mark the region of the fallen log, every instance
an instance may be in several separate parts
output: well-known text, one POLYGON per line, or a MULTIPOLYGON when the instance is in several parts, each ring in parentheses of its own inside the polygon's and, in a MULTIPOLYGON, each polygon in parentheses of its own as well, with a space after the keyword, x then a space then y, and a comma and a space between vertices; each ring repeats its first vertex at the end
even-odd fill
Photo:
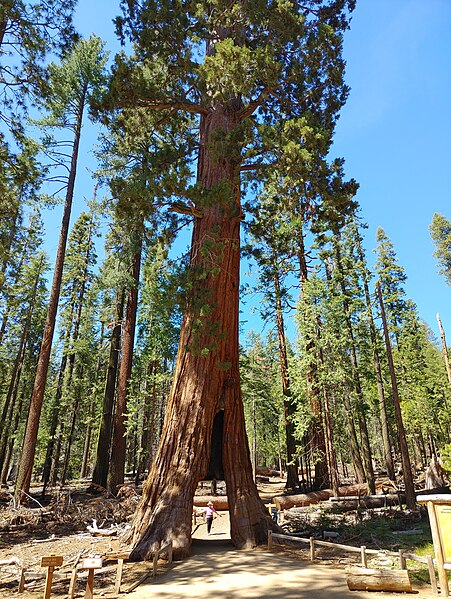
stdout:
POLYGON ((411 582, 407 570, 373 569, 354 566, 350 568, 347 573, 347 583, 349 590, 399 592, 413 592, 411 582))
POLYGON ((12 557, 5 559, 0 560, 0 566, 7 565, 16 565, 17 567, 22 568, 23 564, 19 557, 15 557, 17 556, 12 556, 12 557))
MULTIPOLYGON (((301 507, 319 503, 321 501, 327 501, 330 497, 334 496, 334 492, 330 489, 326 489, 320 491, 302 494, 286 495, 277 496, 272 498, 272 503, 274 503, 278 510, 286 510, 295 507, 301 507)), ((357 485, 352 485, 339 488, 339 496, 345 496, 363 494, 367 492, 367 487, 364 483, 357 485)))
POLYGON ((280 471, 275 470, 268 467, 257 467, 256 470, 256 474, 268 477, 280 477, 280 471))
POLYGON ((227 496, 194 496, 193 507, 207 507, 208 502, 212 502, 216 510, 228 510, 228 501, 227 496))
POLYGON ((337 508, 343 511, 355 510, 362 507, 368 509, 373 509, 397 505, 395 506, 405 503, 405 494, 403 493, 398 494, 377 495, 341 497, 330 497, 329 501, 331 505, 329 509, 337 508))
POLYGON ((424 489, 415 491, 416 498, 419 495, 427 495, 442 494, 446 494, 451 493, 451 489, 450 486, 441 486, 443 487, 438 487, 431 489, 424 489))
POLYGON ((88 525, 87 528, 88 532, 92 535, 97 536, 113 536, 117 535, 117 528, 104 529, 98 528, 96 520, 94 518, 93 522, 93 526, 88 525))

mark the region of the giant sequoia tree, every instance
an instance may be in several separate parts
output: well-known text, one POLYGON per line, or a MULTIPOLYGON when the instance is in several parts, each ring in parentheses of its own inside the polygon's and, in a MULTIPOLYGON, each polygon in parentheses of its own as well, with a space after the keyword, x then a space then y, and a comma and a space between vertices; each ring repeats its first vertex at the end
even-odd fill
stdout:
POLYGON ((325 104, 334 112, 343 99, 335 86, 342 81, 341 34, 348 24, 347 15, 354 0, 313 0, 286 2, 277 0, 237 1, 213 0, 196 2, 159 0, 137 1, 122 2, 124 14, 117 22, 119 32, 134 42, 135 56, 129 60, 118 58, 111 100, 161 112, 162 123, 180 110, 195 115, 199 127, 196 184, 177 200, 178 208, 185 199, 184 212, 191 210, 194 218, 190 262, 190 276, 178 355, 160 446, 135 516, 132 533, 134 559, 146 558, 158 544, 172 538, 178 557, 189 553, 193 496, 198 481, 207 474, 210 459, 223 474, 227 486, 232 540, 239 547, 252 546, 264 540, 271 523, 254 485, 244 422, 238 366, 238 317, 241 199, 241 171, 253 172, 272 169, 275 162, 288 154, 293 161, 302 150, 293 142, 301 135, 304 116, 324 114, 325 104), (212 456, 212 446, 220 450, 212 456))

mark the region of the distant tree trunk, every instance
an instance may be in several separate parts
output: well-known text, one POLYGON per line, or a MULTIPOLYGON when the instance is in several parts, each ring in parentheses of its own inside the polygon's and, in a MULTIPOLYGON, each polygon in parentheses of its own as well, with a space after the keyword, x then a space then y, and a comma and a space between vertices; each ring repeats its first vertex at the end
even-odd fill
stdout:
POLYGON ((60 416, 61 400, 63 393, 63 389, 66 372, 71 331, 68 329, 66 333, 63 348, 63 353, 58 374, 57 387, 51 403, 50 411, 50 422, 49 439, 47 445, 46 454, 44 462, 42 477, 43 488, 42 489, 42 496, 45 497, 47 486, 50 480, 52 468, 55 462, 54 455, 57 436, 58 425, 60 424, 60 416))
MULTIPOLYGON (((327 390, 325 385, 323 385, 323 397, 325 428, 325 437, 327 453, 328 470, 330 478, 330 483, 335 496, 338 496, 339 492, 339 481, 338 468, 336 454, 334 445, 333 434, 332 419, 330 409, 328 390, 327 390)), ((322 364, 324 363, 324 357, 321 349, 319 353, 319 358, 322 364)))
POLYGON ((120 350, 123 313, 125 300, 125 294, 124 290, 116 300, 116 314, 111 337, 109 357, 102 409, 102 413, 96 452, 96 460, 92 478, 92 484, 106 489, 110 456, 111 438, 113 423, 113 410, 120 350))
POLYGON ((143 490, 143 495, 134 517, 131 538, 135 546, 130 559, 146 559, 160 542, 173 540, 176 559, 187 556, 190 550, 193 497, 198 483, 206 475, 211 455, 213 423, 217 412, 224 410, 222 441, 222 456, 229 508, 232 540, 237 547, 250 547, 263 542, 274 525, 258 494, 253 478, 240 388, 238 331, 239 309, 240 233, 241 207, 240 202, 239 159, 225 156, 214 158, 218 138, 235 133, 240 123, 239 111, 242 103, 232 99, 227 105, 219 104, 201 116, 197 182, 209 194, 220 192, 221 200, 213 204, 206 201, 202 207, 202 216, 194 219, 191 253, 192 290, 182 323, 178 355, 159 449, 143 490))
MULTIPOLYGON (((326 456, 326 441, 322 422, 321 391, 318 379, 318 370, 314 353, 315 343, 313 339, 307 339, 305 347, 306 355, 310 357, 306 377, 307 390, 309 401, 310 409, 313 419, 308 436, 308 441, 312 451, 316 457, 314 465, 315 469, 314 484, 312 490, 319 490, 328 487, 330 481, 326 456)), ((299 230, 297 237, 297 257, 299 266, 301 293, 301 306, 305 299, 305 293, 304 289, 308 279, 308 271, 305 250, 303 231, 299 230)), ((304 312, 301 308, 301 317, 305 318, 304 312)))
POLYGON ((6 450, 5 455, 1 469, 0 482, 0 486, 6 486, 10 467, 11 460, 16 440, 15 436, 18 430, 20 418, 25 398, 24 399, 25 387, 20 396, 19 401, 15 407, 13 416, 11 420, 11 430, 13 434, 10 436, 6 450))
MULTIPOLYGON (((2 344, 11 312, 11 303, 8 302, 3 312, 2 323, 0 327, 0 345, 2 344)), ((19 280, 19 276, 22 269, 22 266, 27 254, 28 244, 28 240, 25 240, 21 253, 20 259, 16 269, 14 279, 11 284, 11 287, 14 288, 15 283, 19 280)), ((10 251, 9 247, 5 252, 5 259, 4 259, 2 271, 0 279, 0 293, 2 293, 3 282, 5 278, 5 274, 8 266, 8 260, 10 251)), ((9 246, 11 246, 16 232, 18 213, 16 216, 16 220, 13 225, 13 229, 10 233, 9 246)), ((8 299, 8 294, 6 294, 6 295, 8 299)))
POLYGON ((46 455, 44 462, 42 477, 43 488, 42 491, 42 496, 45 497, 47 486, 49 482, 54 460, 55 443, 57 436, 58 425, 60 424, 60 416, 61 400, 63 391, 64 379, 66 373, 67 361, 67 354, 65 349, 63 349, 63 354, 60 365, 56 390, 52 402, 50 410, 50 421, 49 440, 47 444, 46 455))
POLYGON ((17 430, 12 426, 13 416, 16 410, 16 403, 21 374, 25 356, 25 352, 29 331, 27 326, 23 332, 18 353, 15 362, 7 394, 3 408, 2 419, 7 426, 0 437, 0 471, 4 463, 6 456, 9 440, 17 430))
POLYGON ((349 448, 355 474, 356 480, 359 483, 364 483, 366 479, 363 465, 353 417, 354 412, 348 392, 344 389, 343 394, 343 400, 345 411, 345 423, 349 444, 349 448))
POLYGON ((364 409, 364 400, 359 373, 357 355, 355 344, 354 333, 351 320, 349 306, 348 302, 339 246, 335 242, 335 250, 336 264, 340 275, 340 284, 343 300, 345 323, 348 333, 352 373, 353 377, 355 390, 358 400, 358 405, 356 411, 359 426, 361 442, 361 450, 367 483, 370 494, 375 494, 376 490, 369 437, 366 416, 364 409))
POLYGON ((68 184, 55 264, 52 284, 43 336, 39 356, 30 406, 24 438, 21 458, 18 471, 15 494, 20 501, 24 501, 29 491, 35 455, 37 437, 51 352, 52 343, 56 320, 66 248, 74 189, 84 103, 84 99, 87 90, 85 89, 79 104, 80 108, 77 119, 68 184))
POLYGON ((33 287, 25 321, 23 328, 18 350, 11 374, 10 382, 4 403, 0 420, 0 469, 1 469, 6 456, 8 436, 16 431, 11 425, 20 381, 26 353, 32 319, 35 308, 37 289, 42 272, 43 262, 42 258, 36 276, 33 287), (7 424, 9 435, 5 429, 5 425, 7 424))
POLYGON ((60 459, 64 437, 65 431, 65 423, 59 419, 55 436, 55 442, 54 449, 52 457, 49 478, 49 482, 52 487, 56 486, 58 479, 60 459))
POLYGON ((379 284, 377 284, 377 291, 381 312, 387 356, 392 386, 393 399, 398 433, 398 439, 401 455, 403 470, 403 475, 405 486, 406 500, 406 504, 409 509, 415 509, 416 499, 411 465, 401 410, 399 395, 391 348, 383 299, 381 289, 379 284))
POLYGON ((391 480, 395 480, 395 476, 389 430, 385 396, 384 389, 381 363, 377 346, 377 338, 376 329, 373 318, 371 297, 369 289, 365 258, 356 222, 354 219, 355 239, 359 258, 362 264, 362 276, 368 320, 370 331, 370 335, 373 352, 373 362, 375 373, 378 393, 379 407, 379 414, 381 426, 384 460, 388 475, 391 480))
POLYGON ((77 415, 78 414, 82 391, 80 383, 83 377, 83 368, 78 368, 77 366, 75 381, 74 399, 69 424, 70 424, 66 440, 66 447, 64 455, 63 468, 61 474, 61 485, 65 484, 68 473, 72 445, 75 431, 77 415))
POLYGON ((88 469, 89 457, 91 445, 92 431, 92 424, 94 415, 94 411, 95 403, 94 398, 91 398, 86 434, 85 440, 83 448, 83 452, 82 463, 80 469, 80 478, 86 478, 88 469))
POLYGON ((436 315, 439 328, 442 345, 443 354, 447 373, 448 381, 451 386, 451 369, 449 359, 448 351, 445 334, 439 314, 436 315))
MULTIPOLYGON (((87 475, 88 467, 92 436, 92 432, 95 412, 96 398, 96 392, 102 366, 102 357, 100 352, 99 352, 94 379, 91 391, 91 396, 88 420, 87 425, 87 431, 84 446, 82 463, 80 471, 80 478, 85 478, 87 475)), ((104 328, 105 324, 102 320, 99 344, 102 348, 104 341, 104 328)))
POLYGON ((132 259, 131 272, 132 286, 128 293, 122 348, 122 354, 118 382, 116 408, 113 433, 111 457, 107 483, 108 491, 115 495, 120 487, 124 482, 126 455, 126 433, 127 389, 131 375, 138 300, 143 231, 140 229, 133 238, 136 245, 132 259))
POLYGON ((256 481, 257 471, 257 432, 256 413, 256 409, 255 398, 253 395, 252 402, 252 422, 253 432, 252 455, 252 462, 253 480, 256 481))
POLYGON ((150 465, 153 460, 154 429, 155 425, 155 414, 157 398, 156 388, 157 378, 157 374, 159 365, 157 360, 151 360, 147 367, 145 383, 144 397, 143 416, 140 449, 140 458, 138 464, 135 480, 136 485, 140 482, 144 471, 147 467, 150 471, 150 465), (151 389, 148 388, 151 384, 151 389))
POLYGON ((298 464, 298 460, 296 452, 296 442, 293 430, 294 429, 293 420, 296 410, 293 404, 290 383, 288 365, 287 348, 285 330, 281 300, 281 290, 276 261, 274 258, 274 287, 275 293, 276 323, 278 335, 279 347, 279 356, 281 375, 286 440, 287 462, 287 475, 286 488, 295 490, 299 487, 298 464))

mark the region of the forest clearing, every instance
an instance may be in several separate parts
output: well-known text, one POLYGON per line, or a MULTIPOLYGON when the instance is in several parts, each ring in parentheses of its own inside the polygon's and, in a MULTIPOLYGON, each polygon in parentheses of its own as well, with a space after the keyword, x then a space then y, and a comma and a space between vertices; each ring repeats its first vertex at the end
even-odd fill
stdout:
MULTIPOLYGON (((178 583, 177 564, 168 563, 166 554, 158 563, 157 578, 152 578, 152 563, 131 563, 126 558, 130 549, 121 539, 137 506, 140 490, 129 484, 117 498, 86 494, 86 481, 73 481, 53 496, 46 505, 39 505, 37 500, 28 508, 13 508, 6 492, 2 493, 0 507, 1 554, 0 567, 0 597, 43 597, 46 569, 39 567, 43 556, 63 556, 63 565, 55 570, 51 596, 67 598, 73 574, 78 565, 77 582, 73 586, 73 597, 83 596, 87 582, 86 571, 81 568, 84 558, 102 558, 102 568, 95 572, 94 596, 109 597, 119 596, 117 590, 126 597, 160 596, 153 585, 159 585, 161 596, 186 597, 202 597, 202 584, 208 597, 214 590, 211 586, 222 568, 215 560, 225 564, 232 547, 230 540, 230 524, 227 510, 220 510, 213 523, 212 536, 207 534, 203 507, 212 496, 209 482, 199 485, 194 501, 194 512, 198 511, 192 525, 194 560, 212 560, 213 572, 204 574, 198 566, 190 566, 191 592, 170 585, 178 583), (120 583, 118 588, 118 556, 124 558, 120 583), (25 568, 23 591, 18 594, 21 568, 25 568)), ((304 591, 294 584, 298 570, 310 572, 311 557, 309 545, 300 546, 291 535, 301 533, 305 539, 327 540, 337 544, 337 548, 317 546, 313 563, 336 571, 317 572, 318 580, 309 582, 308 592, 321 599, 325 584, 335 584, 337 596, 347 597, 345 579, 350 566, 360 565, 362 544, 369 551, 365 567, 391 569, 395 572, 399 567, 399 550, 407 555, 433 553, 428 519, 424 510, 408 511, 398 502, 385 508, 342 511, 330 508, 327 501, 309 504, 302 513, 299 508, 278 511, 282 534, 288 535, 287 540, 279 542, 274 539, 270 554, 278 556, 278 566, 272 581, 278 588, 268 589, 268 596, 291 597, 291 585, 296 587, 296 594, 304 591), (342 545, 357 548, 357 553, 343 552, 342 545)), ((230 571, 235 580, 234 591, 229 597, 239 597, 240 573, 248 577, 253 570, 259 575, 261 585, 267 574, 267 565, 258 571, 258 565, 267 561, 268 547, 259 547, 251 556, 231 557, 230 571)), ((265 477, 258 485, 259 494, 270 510, 276 498, 291 500, 294 505, 318 500, 304 495, 285 495, 285 480, 277 477, 265 477)), ((433 591, 426 564, 409 561, 408 568, 413 590, 418 598, 437 597, 437 590, 433 591)), ((223 485, 219 485, 218 494, 212 498, 218 507, 225 498, 223 485)), ((382 597, 396 597, 405 595, 382 593, 382 597)), ((41 489, 35 485, 32 490, 37 498, 41 489)), ((356 490, 355 485, 346 491, 348 495, 356 490)))
MULTIPOLYGON (((237 550, 254 552, 270 575, 270 549, 280 568, 284 557, 349 566, 345 581, 349 589, 410 590, 409 570, 435 592, 435 568, 442 597, 446 595, 451 564, 449 489, 451 466, 451 364, 447 340, 448 298, 434 295, 423 279, 413 295, 410 283, 429 254, 442 284, 451 285, 451 220, 437 208, 439 196, 448 194, 447 169, 436 168, 446 150, 414 153, 422 159, 401 170, 415 136, 380 169, 373 154, 387 155, 403 138, 392 125, 376 151, 377 125, 357 146, 366 170, 376 173, 371 187, 359 183, 364 171, 347 162, 348 144, 336 145, 340 122, 353 95, 347 80, 347 45, 359 17, 383 5, 350 0, 45 0, 4 0, 0 11, 0 566, 13 571, 2 592, 34 592, 46 575, 46 590, 73 595, 86 584, 88 598, 97 584, 106 595, 112 586, 129 588, 167 557, 169 576, 219 535, 233 547, 227 555, 238 564, 237 550), (400 235, 410 238, 406 260, 423 248, 408 274, 395 248, 400 235), (374 209, 388 199, 389 210, 377 210, 368 224, 362 207, 370 194, 374 209), (428 321, 415 293, 434 307, 433 323, 428 321), (409 202, 401 219, 397 196, 409 202), (367 226, 374 226, 374 242, 366 239, 367 226), (101 37, 107 14, 109 31, 101 37), (432 185, 444 180, 440 194, 432 185)), ((349 134, 399 103, 401 117, 419 96, 416 90, 405 100, 374 103, 373 75, 397 68, 396 58, 426 37, 435 40, 437 28, 445 21, 434 4, 426 21, 401 0, 374 19, 367 19, 351 56, 358 59, 370 31, 378 40, 365 59, 364 119, 354 109, 348 122, 349 134), (387 14, 399 16, 387 45, 375 23, 392 23, 387 14), (398 42, 408 29, 399 25, 401 15, 419 33, 398 42), (385 68, 369 70, 367 60, 376 55, 385 68)), ((386 90, 403 75, 431 74, 415 60, 386 81, 386 90)), ((412 128, 428 99, 404 128, 412 128)), ((426 131, 443 132, 443 119, 426 131)))

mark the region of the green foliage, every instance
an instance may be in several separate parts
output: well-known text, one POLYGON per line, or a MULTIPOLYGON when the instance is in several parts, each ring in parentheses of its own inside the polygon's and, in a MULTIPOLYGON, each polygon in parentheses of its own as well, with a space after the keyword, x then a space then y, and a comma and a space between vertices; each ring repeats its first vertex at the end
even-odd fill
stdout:
POLYGON ((447 471, 451 471, 451 443, 449 443, 445 445, 441 451, 441 457, 443 462, 443 466, 447 471))
POLYGON ((285 439, 282 416, 283 412, 283 404, 280 379, 280 367, 278 361, 278 351, 276 340, 272 334, 268 335, 266 339, 255 333, 250 333, 246 341, 246 347, 242 349, 240 359, 240 370, 242 382, 242 390, 247 432, 252 447, 256 444, 258 465, 279 466, 279 460, 283 454, 285 439))
POLYGON ((48 66, 48 89, 41 102, 42 109, 47 112, 47 116, 35 122, 43 127, 74 128, 75 124, 74 119, 85 106, 100 93, 105 80, 105 68, 108 56, 104 49, 105 43, 98 37, 92 35, 87 39, 78 41, 60 63, 51 62, 48 66))
POLYGON ((434 255, 437 260, 439 268, 439 273, 444 275, 448 285, 451 285, 451 221, 442 215, 435 213, 432 220, 430 227, 431 236, 436 248, 434 255))
POLYGON ((33 0, 4 0, 0 6, 0 81, 2 88, 0 103, 2 107, 2 119, 8 126, 11 132, 20 139, 23 133, 22 113, 33 100, 33 94, 42 94, 46 79, 45 68, 45 59, 50 53, 57 54, 65 51, 76 37, 72 22, 72 16, 75 4, 74 0, 62 3, 57 0, 50 0, 44 3, 33 0))
POLYGON ((388 320, 389 331, 396 341, 398 340, 407 308, 405 296, 404 285, 407 277, 403 268, 398 262, 392 243, 383 230, 379 227, 376 234, 377 244, 376 251, 377 257, 375 268, 381 288, 388 320))

